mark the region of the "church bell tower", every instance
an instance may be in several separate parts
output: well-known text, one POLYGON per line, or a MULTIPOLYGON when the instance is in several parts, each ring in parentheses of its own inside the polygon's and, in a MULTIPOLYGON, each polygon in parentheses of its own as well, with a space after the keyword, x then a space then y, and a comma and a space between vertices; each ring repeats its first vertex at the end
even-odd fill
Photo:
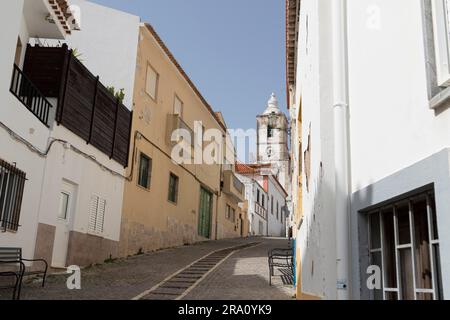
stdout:
POLYGON ((279 108, 278 101, 274 93, 273 93, 268 101, 266 109, 263 114, 257 116, 257 144, 258 164, 271 164, 272 172, 277 178, 281 185, 288 191, 290 182, 289 173, 289 161, 288 138, 288 121, 284 113, 279 108))

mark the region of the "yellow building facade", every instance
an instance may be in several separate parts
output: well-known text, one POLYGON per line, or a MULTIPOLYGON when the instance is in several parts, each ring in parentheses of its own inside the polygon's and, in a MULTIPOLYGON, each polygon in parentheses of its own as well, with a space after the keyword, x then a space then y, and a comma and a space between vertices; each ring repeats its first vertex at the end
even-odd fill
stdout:
MULTIPOLYGON (((185 129, 193 134, 196 121, 203 127, 202 133, 212 128, 218 130, 223 137, 227 137, 226 125, 221 115, 215 113, 186 74, 150 24, 143 24, 140 28, 133 103, 132 128, 128 174, 130 180, 125 184, 120 243, 120 255, 125 256, 212 239, 229 238, 241 236, 239 203, 243 201, 244 197, 233 183, 233 161, 229 167, 221 163, 180 164, 172 160, 172 153, 174 145, 172 133, 177 129, 185 129)), ((193 138, 190 145, 192 149, 202 142, 193 138)), ((195 150, 204 150, 206 145, 195 150)))

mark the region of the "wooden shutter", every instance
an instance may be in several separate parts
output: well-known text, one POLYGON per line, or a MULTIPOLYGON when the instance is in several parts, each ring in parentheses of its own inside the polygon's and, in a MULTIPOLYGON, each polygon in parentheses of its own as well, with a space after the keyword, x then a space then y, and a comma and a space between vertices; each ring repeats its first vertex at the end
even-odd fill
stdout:
POLYGON ((90 211, 88 232, 96 234, 102 234, 104 230, 104 224, 106 208, 106 200, 99 197, 95 195, 92 195, 91 198, 90 211))
POLYGON ((92 195, 91 198, 90 210, 89 219, 89 229, 88 227, 89 232, 94 233, 96 232, 97 218, 97 213, 99 202, 99 197, 94 195, 92 195))
POLYGON ((96 232, 101 234, 104 230, 104 221, 106 206, 106 200, 104 199, 99 199, 98 207, 97 211, 96 224, 96 232))

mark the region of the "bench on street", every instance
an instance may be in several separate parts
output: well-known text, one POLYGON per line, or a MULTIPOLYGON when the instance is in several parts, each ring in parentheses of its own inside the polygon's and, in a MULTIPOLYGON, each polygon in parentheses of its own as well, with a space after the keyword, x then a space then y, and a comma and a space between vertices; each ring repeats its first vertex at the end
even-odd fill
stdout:
POLYGON ((13 289, 12 300, 20 300, 21 287, 24 276, 42 275, 42 287, 44 287, 48 268, 48 263, 43 259, 26 259, 22 257, 22 248, 0 247, 0 277, 5 278, 12 278, 12 284, 0 284, 0 289, 13 289), (43 268, 35 269, 31 269, 26 266, 24 262, 37 262, 41 264, 43 268))
POLYGON ((278 269, 281 273, 283 277, 289 278, 290 283, 293 279, 294 271, 293 267, 294 261, 293 252, 292 248, 276 248, 268 251, 269 275, 269 284, 272 285, 272 279, 275 275, 275 270, 278 269))

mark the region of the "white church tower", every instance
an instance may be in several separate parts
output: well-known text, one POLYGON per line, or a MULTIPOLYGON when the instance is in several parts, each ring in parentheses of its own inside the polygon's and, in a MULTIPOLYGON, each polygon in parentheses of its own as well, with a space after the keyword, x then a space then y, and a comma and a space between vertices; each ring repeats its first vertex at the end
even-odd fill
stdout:
POLYGON ((266 109, 263 114, 257 116, 257 142, 258 164, 271 164, 273 173, 287 192, 290 190, 290 169, 288 143, 288 122, 286 116, 279 108, 277 99, 274 93, 273 93, 270 98, 266 109))

